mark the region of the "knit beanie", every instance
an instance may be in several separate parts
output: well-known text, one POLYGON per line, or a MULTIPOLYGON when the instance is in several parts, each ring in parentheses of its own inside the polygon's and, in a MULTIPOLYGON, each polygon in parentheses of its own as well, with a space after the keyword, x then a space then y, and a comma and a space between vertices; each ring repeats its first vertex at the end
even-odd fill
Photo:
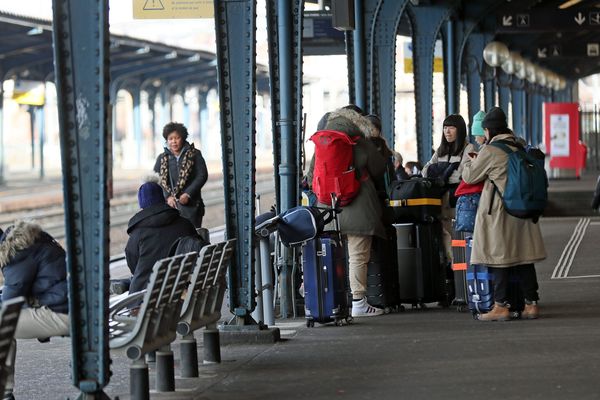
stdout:
POLYGON ((482 122, 484 118, 486 115, 486 113, 482 111, 478 111, 473 117, 471 130, 471 134, 474 136, 483 136, 486 134, 485 133, 482 126, 482 122))
POLYGON ((492 107, 488 112, 484 118, 482 122, 482 128, 501 130, 508 129, 507 119, 506 115, 502 109, 498 107, 492 107))
POLYGON ((165 200, 161 186, 154 182, 146 182, 139 187, 138 194, 138 201, 140 208, 144 209, 153 205, 160 204, 164 204, 165 200))

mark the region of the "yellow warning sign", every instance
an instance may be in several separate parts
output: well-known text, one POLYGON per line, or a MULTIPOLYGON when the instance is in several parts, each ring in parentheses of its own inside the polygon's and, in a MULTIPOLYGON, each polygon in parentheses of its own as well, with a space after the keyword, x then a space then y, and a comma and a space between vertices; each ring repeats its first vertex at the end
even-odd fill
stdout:
POLYGON ((18 104, 38 106, 43 106, 45 103, 45 85, 43 82, 24 80, 15 81, 12 97, 18 104))
POLYGON ((214 17, 214 0, 133 0, 133 19, 187 19, 210 18, 214 17))

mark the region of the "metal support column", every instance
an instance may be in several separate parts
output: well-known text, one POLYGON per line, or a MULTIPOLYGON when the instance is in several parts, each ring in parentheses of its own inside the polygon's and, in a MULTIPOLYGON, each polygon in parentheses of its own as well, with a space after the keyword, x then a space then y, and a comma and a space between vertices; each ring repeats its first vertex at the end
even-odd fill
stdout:
POLYGON ((385 2, 379 7, 375 16, 374 23, 377 28, 373 33, 372 59, 373 63, 372 72, 372 86, 373 94, 370 105, 370 111, 380 117, 382 125, 382 134, 390 147, 394 149, 395 131, 394 123, 395 118, 396 86, 395 82, 396 52, 396 32, 406 5, 408 1, 396 1, 392 2, 385 2))
POLYGON ((196 145, 197 149, 202 147, 200 146, 206 143, 205 135, 207 134, 208 128, 208 121, 207 98, 207 91, 203 90, 203 88, 198 88, 197 93, 198 111, 197 115, 198 121, 198 142, 196 145))
POLYGON ((141 120, 141 94, 140 90, 136 87, 131 89, 131 94, 133 102, 133 133, 135 148, 136 165, 141 166, 142 151, 143 143, 141 120))
POLYGON ((535 124, 535 128, 533 132, 531 144, 535 146, 539 145, 542 140, 543 135, 542 134, 542 105, 543 101, 541 93, 537 92, 534 96, 534 105, 533 116, 535 124))
POLYGON ((44 150, 45 138, 46 134, 45 129, 45 106, 40 106, 35 108, 34 112, 36 116, 35 118, 37 126, 38 137, 39 143, 39 176, 42 180, 45 176, 45 169, 44 150))
POLYGON ((533 93, 528 90, 524 92, 525 114, 525 122, 524 120, 525 133, 523 136, 527 143, 531 143, 532 141, 533 123, 532 125, 533 117, 533 93))
POLYGON ((432 131, 433 127, 432 115, 433 111, 432 99, 433 87, 433 63, 435 43, 442 24, 448 17, 449 9, 443 6, 412 6, 406 7, 412 24, 414 79, 415 79, 416 122, 417 130, 417 151, 419 161, 423 164, 430 160, 433 147, 432 131))
POLYGON ((255 158, 255 147, 256 135, 255 126, 256 50, 256 0, 214 0, 217 49, 219 96, 221 108, 221 135, 223 154, 223 168, 225 199, 226 238, 237 238, 237 247, 228 272, 230 304, 230 310, 235 315, 234 325, 247 325, 255 323, 250 315, 255 306, 253 257, 254 258, 255 179, 256 175, 255 158))
POLYGON ((511 88, 512 116, 512 128, 514 132, 517 136, 525 138, 526 130, 524 125, 525 107, 525 93, 522 86, 523 86, 522 81, 518 82, 515 82, 516 78, 513 78, 513 85, 516 85, 511 88))
MULTIPOLYGON (((4 98, 3 81, 4 80, 0 79, 0 185, 4 184, 5 180, 4 173, 4 165, 5 161, 4 152, 4 122, 3 124, 4 118, 4 98)), ((0 71, 0 77, 3 76, 1 69, 0 71)))
POLYGON ((458 72, 456 67, 457 63, 456 59, 457 57, 455 43, 454 21, 450 19, 445 22, 444 49, 444 71, 446 98, 446 115, 459 113, 459 87, 458 72))
POLYGON ((354 63, 354 46, 353 39, 354 31, 344 31, 345 41, 345 49, 347 70, 348 90, 349 99, 348 102, 350 104, 356 104, 356 94, 355 81, 354 70, 355 72, 354 63))
POLYGON ((498 104, 501 109, 508 115, 508 111, 510 99, 510 80, 512 79, 503 72, 499 68, 498 73, 498 104))
POLYGON ((366 65, 365 42, 364 27, 363 4, 363 0, 354 0, 355 29, 352 34, 353 65, 354 69, 353 73, 354 83, 354 103, 365 111, 367 106, 366 101, 366 65))
POLYGON ((159 133, 162 137, 162 129, 165 125, 171 121, 171 114, 170 99, 169 90, 167 85, 163 83, 160 87, 160 97, 161 101, 160 118, 160 124, 158 128, 159 133))
POLYGON ((109 93, 109 51, 108 0, 99 0, 93 3, 70 0, 53 0, 53 40, 62 161, 64 197, 70 319, 71 323, 72 373, 73 384, 81 390, 80 399, 108 399, 102 389, 109 383, 108 308, 109 258, 109 207, 107 181, 108 142, 110 138, 107 124, 109 93))
MULTIPOLYGON (((279 108, 280 114, 278 123, 281 134, 281 158, 279 167, 280 189, 280 211, 285 211, 295 206, 298 202, 297 189, 295 185, 296 168, 294 130, 294 116, 293 99, 295 94, 293 90, 292 51, 292 4, 287 0, 278 0, 277 5, 278 9, 277 22, 280 83, 279 108)), ((288 248, 282 248, 281 261, 281 284, 280 311, 282 318, 287 318, 293 306, 292 301, 292 264, 291 253, 288 248)))
POLYGON ((482 34, 476 33, 472 33, 468 38, 465 48, 466 55, 463 58, 463 62, 464 66, 463 70, 466 75, 467 89, 467 101, 469 117, 469 129, 471 126, 473 116, 479 111, 483 109, 481 103, 481 67, 483 60, 482 58, 484 38, 482 34))
POLYGON ((496 102, 496 80, 492 68, 484 64, 483 66, 484 76, 486 77, 483 81, 484 97, 484 101, 486 112, 492 107, 497 105, 496 102))
MULTIPOLYGON (((384 2, 383 0, 363 0, 363 30, 365 39, 366 81, 366 102, 365 111, 371 111, 375 113, 377 108, 375 104, 378 99, 376 92, 376 71, 377 67, 374 58, 375 35, 377 31, 377 24, 376 20, 379 13, 384 2)), ((399 3, 402 1, 396 1, 399 3)))

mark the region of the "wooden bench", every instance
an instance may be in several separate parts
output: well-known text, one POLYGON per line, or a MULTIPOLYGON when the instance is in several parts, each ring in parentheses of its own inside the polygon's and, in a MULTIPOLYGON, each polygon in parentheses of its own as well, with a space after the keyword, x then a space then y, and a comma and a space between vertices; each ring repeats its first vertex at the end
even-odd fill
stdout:
POLYGON ((3 394, 5 389, 7 376, 7 360, 11 347, 22 306, 25 301, 25 297, 16 297, 2 303, 2 307, 0 309, 0 394, 3 394))
POLYGON ((124 352, 132 362, 130 369, 130 394, 132 400, 149 400, 149 385, 148 366, 144 357, 146 353, 161 349, 157 353, 157 390, 161 391, 164 386, 174 385, 173 359, 169 344, 175 341, 177 325, 181 314, 182 296, 188 285, 190 276, 196 265, 198 254, 194 252, 159 260, 155 264, 146 289, 140 292, 133 293, 111 305, 109 312, 109 345, 112 350, 124 352), (171 382, 165 382, 161 374, 172 377, 171 382))
POLYGON ((220 349, 219 332, 215 325, 221 317, 221 309, 226 287, 225 275, 235 248, 235 238, 212 245, 206 246, 200 251, 196 267, 192 275, 190 285, 183 305, 181 317, 177 327, 177 332, 182 336, 181 343, 181 355, 182 377, 199 377, 198 365, 197 344, 193 332, 202 328, 206 328, 204 335, 204 363, 220 362, 220 349))

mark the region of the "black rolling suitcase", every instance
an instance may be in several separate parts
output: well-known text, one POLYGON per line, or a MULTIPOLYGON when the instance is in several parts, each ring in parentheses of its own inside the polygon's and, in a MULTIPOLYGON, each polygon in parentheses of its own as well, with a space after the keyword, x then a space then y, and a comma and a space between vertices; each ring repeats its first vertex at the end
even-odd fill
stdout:
POLYGON ((411 304, 414 309, 418 306, 425 307, 425 303, 436 302, 448 302, 446 286, 446 269, 443 264, 444 254, 442 239, 442 224, 436 221, 430 224, 392 224, 396 232, 396 244, 400 299, 401 303, 411 304))
POLYGON ((454 284, 454 298, 451 303, 457 307, 458 311, 462 311, 467 308, 468 304, 467 283, 467 265, 466 242, 470 237, 471 233, 452 231, 452 256, 453 254, 452 268, 454 284))
POLYGON ((367 269, 367 300, 370 305, 384 309, 387 312, 397 309, 400 304, 398 276, 398 270, 396 262, 395 239, 394 231, 388 231, 388 239, 386 240, 377 237, 373 237, 370 260, 367 269))

